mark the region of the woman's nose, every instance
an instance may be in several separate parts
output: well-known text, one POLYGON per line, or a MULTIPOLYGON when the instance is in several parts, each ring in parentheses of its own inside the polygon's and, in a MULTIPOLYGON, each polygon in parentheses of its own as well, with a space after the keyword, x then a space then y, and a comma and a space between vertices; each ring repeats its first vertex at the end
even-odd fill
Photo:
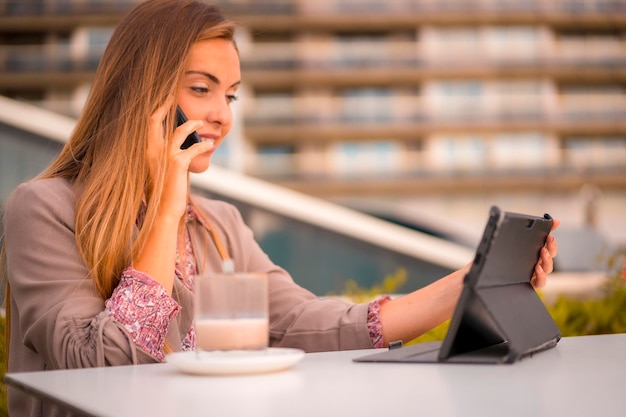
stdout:
POLYGON ((216 123, 222 125, 230 125, 232 118, 232 111, 230 107, 229 103, 224 100, 215 100, 211 105, 207 115, 207 121, 210 123, 216 123))

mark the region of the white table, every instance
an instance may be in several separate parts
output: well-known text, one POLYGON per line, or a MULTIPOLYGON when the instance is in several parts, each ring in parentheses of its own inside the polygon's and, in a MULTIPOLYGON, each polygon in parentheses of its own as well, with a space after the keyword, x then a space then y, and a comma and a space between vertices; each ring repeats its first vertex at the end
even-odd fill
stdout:
POLYGON ((426 416, 555 416, 626 416, 626 334, 564 338, 557 347, 512 365, 381 364, 374 363, 354 363, 351 359, 373 351, 351 351, 307 354, 303 360, 290 370, 278 373, 250 376, 210 377, 180 374, 171 364, 164 364, 6 374, 7 383, 34 395, 52 400, 90 416, 163 416, 172 417, 215 416, 328 417, 421 415, 426 416))

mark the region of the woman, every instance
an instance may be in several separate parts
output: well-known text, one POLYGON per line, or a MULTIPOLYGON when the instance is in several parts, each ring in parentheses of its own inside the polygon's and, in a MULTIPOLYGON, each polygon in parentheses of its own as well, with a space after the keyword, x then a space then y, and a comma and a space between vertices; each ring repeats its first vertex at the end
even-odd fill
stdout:
MULTIPOLYGON (((384 296, 369 304, 353 305, 340 300, 320 299, 295 284, 287 272, 272 263, 255 242, 236 209, 229 204, 189 195, 189 173, 201 173, 209 167, 212 154, 230 131, 232 120, 231 106, 241 81, 238 54, 233 38, 234 26, 214 7, 194 0, 149 0, 138 5, 118 26, 103 56, 82 115, 68 143, 50 167, 36 179, 19 186, 7 201, 4 220, 6 271, 10 288, 10 372, 161 362, 167 352, 194 349, 195 339, 191 313, 193 276, 201 270, 219 270, 226 259, 233 263, 236 271, 261 271, 270 274, 270 345, 295 347, 310 351, 382 347, 395 340, 410 340, 451 317, 468 266, 421 290, 394 300, 384 296), (202 142, 181 150, 182 141, 192 132, 197 130, 202 142), (175 126, 177 104, 190 120, 179 127, 175 126)), ((58 410, 11 390, 8 407, 17 415, 57 415, 58 410)), ((543 286, 556 252, 556 242, 550 236, 532 277, 535 287, 543 286)))

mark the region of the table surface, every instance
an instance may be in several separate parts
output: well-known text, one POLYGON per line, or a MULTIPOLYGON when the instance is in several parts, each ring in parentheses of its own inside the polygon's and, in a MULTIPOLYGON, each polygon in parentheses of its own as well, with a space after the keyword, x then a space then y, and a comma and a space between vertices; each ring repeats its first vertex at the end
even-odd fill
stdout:
POLYGON ((354 363, 352 358, 375 352, 370 350, 317 353, 308 354, 290 370, 275 373, 245 376, 197 376, 182 374, 170 364, 162 364, 7 374, 5 379, 8 384, 37 396, 49 399, 90 416, 204 416, 208 415, 292 417, 365 416, 392 416, 404 414, 435 416, 600 416, 605 417, 626 415, 624 388, 626 384, 626 334, 563 338, 556 347, 511 365, 408 364, 354 363))

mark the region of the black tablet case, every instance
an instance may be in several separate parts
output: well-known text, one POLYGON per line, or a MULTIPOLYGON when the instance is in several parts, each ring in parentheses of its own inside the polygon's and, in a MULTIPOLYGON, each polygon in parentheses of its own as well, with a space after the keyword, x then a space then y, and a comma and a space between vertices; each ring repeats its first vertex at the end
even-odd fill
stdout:
POLYGON ((560 331, 531 284, 530 280, 541 249, 552 226, 552 218, 548 215, 540 217, 502 211, 494 205, 490 211, 481 241, 478 246, 473 264, 464 281, 464 287, 443 342, 430 342, 401 347, 353 359, 357 362, 511 363, 536 352, 556 346, 561 337, 560 331))

